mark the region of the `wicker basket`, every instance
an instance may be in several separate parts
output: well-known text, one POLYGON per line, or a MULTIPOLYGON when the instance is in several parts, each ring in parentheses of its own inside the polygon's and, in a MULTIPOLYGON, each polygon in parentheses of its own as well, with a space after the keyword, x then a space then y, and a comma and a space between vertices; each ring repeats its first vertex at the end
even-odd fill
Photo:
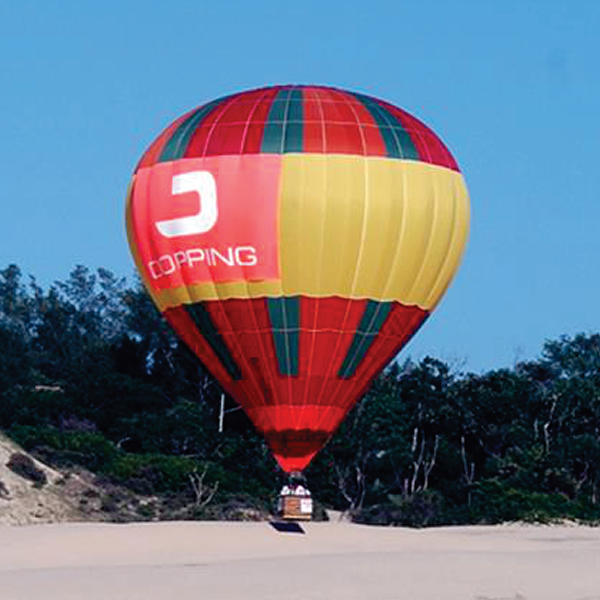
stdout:
POLYGON ((301 520, 308 521, 312 519, 313 506, 313 502, 310 495, 302 494, 303 495, 291 493, 292 494, 280 495, 278 505, 280 517, 287 520, 301 520))

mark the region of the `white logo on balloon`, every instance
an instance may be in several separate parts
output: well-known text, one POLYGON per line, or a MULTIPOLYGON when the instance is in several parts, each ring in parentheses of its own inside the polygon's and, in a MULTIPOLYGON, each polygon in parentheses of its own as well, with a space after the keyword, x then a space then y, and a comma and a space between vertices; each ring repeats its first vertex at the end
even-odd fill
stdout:
POLYGON ((172 192, 174 196, 192 192, 198 194, 199 204, 199 211, 193 215, 170 220, 159 221, 155 223, 156 227, 161 234, 168 238, 200 234, 208 232, 216 223, 218 216, 216 182, 212 174, 207 171, 194 171, 173 176, 172 185, 172 192))

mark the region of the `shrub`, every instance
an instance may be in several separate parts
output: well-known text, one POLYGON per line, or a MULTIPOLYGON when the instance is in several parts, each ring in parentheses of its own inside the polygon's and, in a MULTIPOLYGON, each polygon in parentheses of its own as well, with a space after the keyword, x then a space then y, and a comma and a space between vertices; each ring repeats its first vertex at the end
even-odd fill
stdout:
POLYGON ((353 516, 354 522, 365 524, 380 525, 388 525, 412 527, 422 527, 440 525, 446 522, 443 497, 439 493, 432 490, 427 490, 415 494, 407 498, 400 496, 392 495, 388 496, 389 502, 369 507, 356 512, 353 516))
POLYGON ((41 487, 47 483, 47 477, 44 471, 38 468, 33 461, 28 455, 21 453, 13 453, 6 466, 18 475, 33 482, 36 487, 41 487))
POLYGON ((119 451, 115 445, 98 432, 66 432, 61 434, 59 439, 60 451, 57 456, 65 462, 70 463, 75 463, 94 471, 101 471, 108 467, 113 460, 117 457, 119 451))
POLYGON ((259 500, 247 494, 241 493, 224 498, 220 503, 211 504, 198 509, 194 507, 188 511, 187 518, 198 520, 252 521, 261 521, 269 519, 269 512, 264 504, 259 500))
POLYGON ((313 498, 313 508, 312 521, 323 522, 329 521, 329 517, 326 511, 325 506, 313 498))
POLYGON ((100 510, 104 512, 113 514, 117 514, 119 510, 119 504, 111 495, 107 495, 102 498, 100 510))
POLYGON ((8 433, 13 440, 29 452, 40 446, 49 446, 53 448, 58 448, 60 444, 60 435, 57 429, 50 427, 37 427, 26 425, 16 425, 10 429, 8 433))
POLYGON ((197 466, 196 462, 183 457, 171 456, 156 454, 143 454, 139 455, 129 454, 120 457, 115 460, 107 471, 107 475, 114 481, 142 494, 151 494, 171 492, 182 492, 189 487, 189 475, 195 471, 197 466))
POLYGON ((552 494, 515 488, 496 478, 484 480, 475 485, 473 499, 474 519, 484 522, 496 523, 509 521, 550 522, 566 518, 579 518, 578 506, 563 494, 552 494))
POLYGON ((10 431, 11 437, 24 448, 43 460, 59 467, 70 466, 76 464, 94 471, 101 471, 107 468, 119 453, 118 448, 100 433, 89 431, 64 431, 51 427, 16 426, 10 431))

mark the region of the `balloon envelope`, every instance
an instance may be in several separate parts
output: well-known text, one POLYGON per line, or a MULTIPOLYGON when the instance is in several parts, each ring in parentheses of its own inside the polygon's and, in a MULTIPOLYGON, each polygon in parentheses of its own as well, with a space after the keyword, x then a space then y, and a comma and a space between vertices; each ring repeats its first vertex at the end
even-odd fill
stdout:
POLYGON ((175 121, 150 146, 137 167, 129 191, 127 207, 128 235, 135 262, 155 303, 181 337, 242 407, 265 437, 281 467, 288 472, 302 470, 326 442, 370 382, 416 332, 440 300, 456 270, 467 240, 469 221, 468 195, 456 162, 439 138, 421 122, 395 106, 368 96, 322 86, 277 86, 239 93, 205 104, 175 121))

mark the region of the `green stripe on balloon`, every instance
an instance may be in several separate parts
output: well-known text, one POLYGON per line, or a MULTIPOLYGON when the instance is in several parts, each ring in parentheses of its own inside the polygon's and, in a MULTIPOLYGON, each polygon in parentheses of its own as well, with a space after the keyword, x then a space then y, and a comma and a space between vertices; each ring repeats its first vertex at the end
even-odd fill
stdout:
POLYGON ((191 304, 186 306, 187 313, 189 314, 198 330, 206 340, 226 370, 233 380, 241 380, 241 372, 210 316, 208 312, 201 303, 191 304))
POLYGON ((412 139, 398 118, 370 97, 359 94, 353 94, 365 107, 370 113, 377 124, 385 144, 388 157, 413 160, 420 160, 416 147, 412 139))
POLYGON ((194 111, 174 132, 166 143, 157 162, 165 162, 179 159, 184 156, 191 139, 195 132, 205 118, 220 104, 229 97, 223 97, 207 104, 194 111))
POLYGON ((378 334, 391 310, 393 302, 380 302, 368 300, 359 325, 342 365, 338 373, 339 377, 345 379, 352 377, 378 334))
POLYGON ((280 375, 285 376, 298 376, 299 352, 300 298, 296 296, 288 298, 267 298, 267 304, 280 375))
POLYGON ((294 152, 302 152, 303 140, 303 97, 302 90, 285 88, 279 91, 275 97, 270 107, 265 126, 261 146, 261 152, 278 154, 294 152))
POLYGON ((304 118, 303 113, 303 97, 301 89, 295 89, 290 96, 290 100, 286 117, 286 123, 284 139, 284 153, 297 152, 302 152, 303 148, 303 122, 304 118))

